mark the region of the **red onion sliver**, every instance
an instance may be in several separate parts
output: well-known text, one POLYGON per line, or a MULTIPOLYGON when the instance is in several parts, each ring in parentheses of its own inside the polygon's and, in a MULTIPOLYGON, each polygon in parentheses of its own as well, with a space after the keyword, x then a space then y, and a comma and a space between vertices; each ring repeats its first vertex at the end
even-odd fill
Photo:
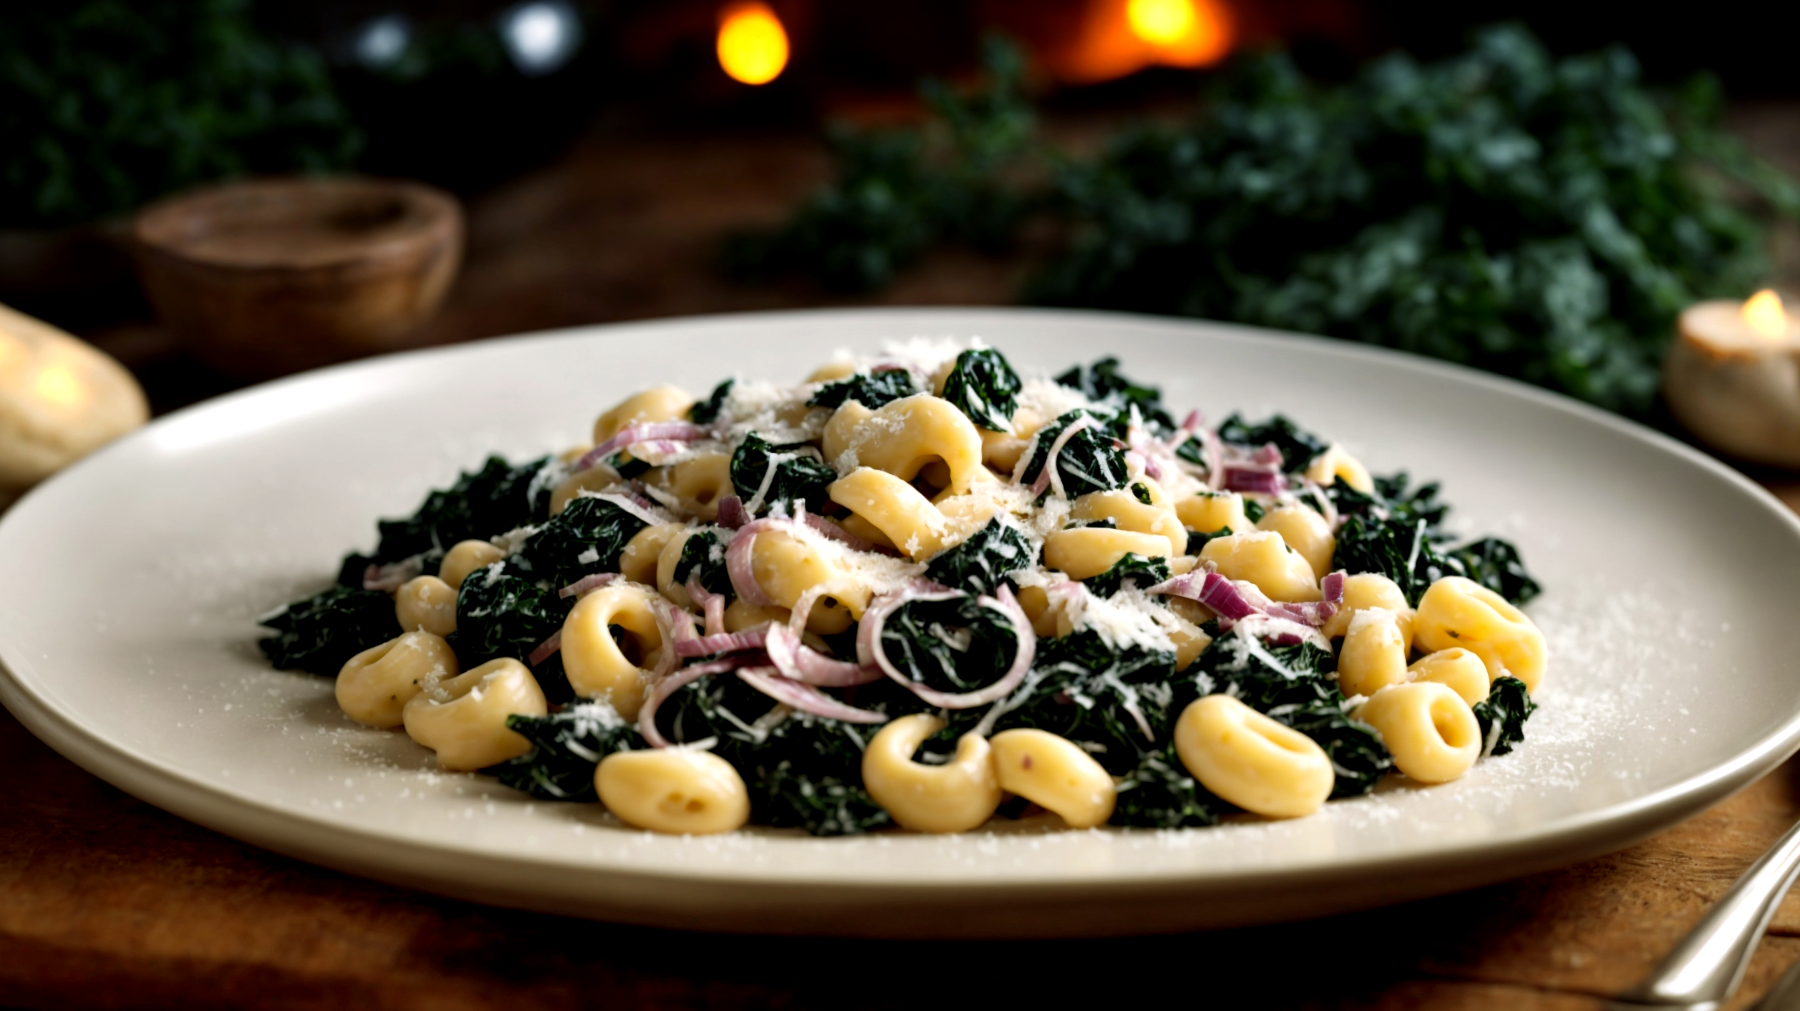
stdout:
POLYGON ((751 522, 751 517, 745 509, 741 497, 732 495, 720 499, 716 521, 718 525, 731 529, 737 529, 751 522))
POLYGON ((1262 494, 1279 494, 1284 490, 1285 484, 1282 474, 1264 469, 1226 464, 1224 468, 1224 477, 1223 486, 1226 490, 1262 494))
POLYGON ((620 573, 598 573, 586 576, 574 583, 560 589, 558 594, 560 598, 580 597, 624 578, 620 573))
MULTIPOLYGON (((1002 584, 996 597, 983 596, 976 598, 978 605, 999 611, 1013 627, 1017 640, 1017 648, 1013 663, 1002 677, 986 687, 971 692, 951 693, 937 691, 906 677, 887 659, 880 643, 881 632, 887 618, 900 604, 922 600, 960 599, 969 596, 959 591, 939 594, 918 594, 895 602, 878 612, 873 604, 865 613, 863 623, 865 628, 873 626, 868 633, 868 652, 875 665, 885 674, 911 691, 926 703, 946 709, 966 709, 990 703, 1006 696, 1025 678, 1035 653, 1035 637, 1028 618, 1008 587, 1002 584)), ((864 651, 864 641, 859 629, 859 659, 864 651)))
POLYGON ((1270 466, 1279 467, 1284 460, 1279 447, 1272 443, 1265 443, 1251 452, 1249 458, 1254 463, 1270 466))
POLYGON ((783 676, 792 680, 823 687, 844 687, 878 681, 885 676, 879 668, 826 657, 800 641, 800 637, 787 626, 770 625, 766 644, 769 660, 783 676))
POLYGON ((753 566, 753 549, 755 538, 761 532, 772 530, 792 530, 795 521, 777 517, 766 517, 749 522, 738 528, 727 548, 727 572, 739 598, 750 604, 762 606, 773 606, 777 603, 764 592, 756 581, 753 566))
POLYGON ((538 666, 560 651, 561 630, 559 630, 532 650, 528 657, 528 664, 533 667, 538 666))
POLYGON ((746 667, 738 669, 737 676, 753 687, 777 701, 817 716, 849 722, 866 724, 885 723, 890 718, 881 713, 850 706, 826 695, 813 686, 784 677, 773 667, 746 667))
POLYGON ((686 585, 690 597, 703 608, 705 635, 710 636, 726 634, 724 619, 727 602, 724 595, 712 592, 701 585, 698 571, 691 573, 686 585))
POLYGON ((709 634, 705 637, 682 640, 675 644, 676 653, 684 657, 693 657, 761 648, 765 645, 768 631, 777 626, 766 624, 760 627, 737 633, 709 634))
POLYGON ((632 425, 622 429, 605 442, 584 454, 573 466, 573 471, 581 471, 592 467, 617 451, 635 443, 653 440, 689 442, 707 437, 707 430, 686 421, 666 421, 632 425))
POLYGON ((746 662, 754 662, 753 658, 737 658, 733 657, 692 665, 678 670, 655 683, 640 710, 638 717, 638 725, 640 733, 648 743, 657 748, 669 747, 672 743, 661 735, 655 724, 655 715, 661 704, 677 691, 701 677, 734 669, 746 662))
POLYGON ((1329 574, 1323 579, 1321 587, 1324 600, 1335 605, 1342 605, 1347 575, 1346 570, 1339 570, 1329 574))

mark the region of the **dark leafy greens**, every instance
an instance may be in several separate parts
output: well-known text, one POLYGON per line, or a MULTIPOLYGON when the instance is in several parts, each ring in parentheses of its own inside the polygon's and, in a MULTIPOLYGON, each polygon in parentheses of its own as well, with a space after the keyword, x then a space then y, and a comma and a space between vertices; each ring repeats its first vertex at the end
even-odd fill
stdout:
POLYGON ((1541 591, 1538 584, 1527 572, 1514 545, 1492 537, 1451 549, 1451 536, 1441 527, 1449 507, 1437 499, 1439 486, 1432 482, 1411 490, 1405 473, 1375 479, 1373 494, 1358 492, 1339 479, 1328 492, 1345 521, 1338 531, 1333 566, 1354 573, 1378 573, 1393 579, 1414 607, 1432 583, 1446 576, 1466 576, 1515 604, 1527 603, 1541 591))
POLYGON ((1507 754, 1517 744, 1524 740, 1524 724, 1537 707, 1523 682, 1510 676, 1501 676, 1490 685, 1488 697, 1473 707, 1483 743, 1482 757, 1507 754))
POLYGON ((1429 64, 1399 53, 1371 62, 1348 84, 1309 83, 1279 54, 1242 60, 1191 122, 1127 129, 1092 157, 1055 153, 1032 133, 1032 111, 1020 95, 1017 56, 991 61, 988 87, 934 107, 937 115, 921 132, 839 137, 839 179, 804 205, 782 231, 735 245, 737 268, 758 277, 799 270, 837 287, 873 288, 933 243, 959 241, 985 248, 1015 248, 1031 221, 1062 237, 1022 294, 1024 301, 1232 320, 1396 347, 1518 377, 1625 413, 1643 415, 1651 408, 1663 345, 1679 310, 1701 297, 1744 295, 1767 273, 1763 224, 1717 178, 1732 178, 1787 215, 1800 214, 1800 189, 1786 175, 1752 158, 1720 128, 1715 89, 1697 87, 1662 102, 1640 84, 1638 62, 1622 48, 1557 59, 1523 27, 1483 30, 1466 52, 1429 64))
POLYGON ((457 627, 452 641, 465 670, 494 658, 509 657, 525 661, 536 647, 559 631, 573 602, 559 597, 556 590, 533 579, 508 573, 508 561, 471 573, 459 588, 457 606, 457 627))
POLYGON ((507 727, 532 742, 533 751, 483 770, 505 785, 544 799, 583 802, 598 800, 594 784, 596 764, 609 753, 645 747, 635 725, 623 721, 608 703, 582 702, 571 705, 560 712, 541 717, 516 714, 507 717, 507 727))
POLYGON ((951 588, 977 595, 993 594, 1009 574, 1032 565, 1035 560, 1030 545, 1016 526, 997 516, 960 543, 929 559, 925 573, 926 578, 951 588))
POLYGON ((629 541, 650 524, 611 499, 591 496, 579 496, 528 538, 521 549, 506 563, 509 570, 557 589, 570 585, 590 574, 618 571, 619 558, 629 541))
POLYGON ((418 556, 437 558, 460 540, 492 538, 547 516, 550 488, 534 486, 534 481, 549 462, 548 456, 514 467, 498 456, 490 456, 478 471, 462 473, 449 489, 433 490, 412 517, 379 521, 380 542, 372 560, 383 564, 418 556))
MULTIPOLYGON (((1123 454, 1105 428, 1091 425, 1072 433, 1057 455, 1056 468, 1066 497, 1073 499, 1089 492, 1112 490, 1126 486, 1128 475, 1123 454)), ((1034 484, 1043 471, 1053 444, 1065 430, 1083 418, 1092 418, 1092 414, 1084 409, 1076 409, 1065 413, 1041 429, 1036 437, 1036 445, 1024 469, 1022 482, 1027 485, 1034 484)))
POLYGON ((1221 815, 1238 809, 1210 792, 1189 773, 1170 743, 1163 747, 1141 753, 1137 766, 1124 773, 1117 785, 1118 794, 1111 824, 1149 828, 1205 827, 1217 824, 1221 815))
POLYGON ((1088 366, 1077 366, 1055 377, 1058 384, 1078 390, 1091 401, 1111 409, 1116 414, 1114 434, 1124 437, 1123 425, 1128 422, 1134 409, 1139 419, 1156 435, 1165 436, 1174 430, 1175 422, 1162 405, 1160 389, 1131 381, 1119 372, 1119 360, 1109 355, 1088 366))
POLYGON ((1125 584, 1130 583, 1140 589, 1145 589, 1169 579, 1170 569, 1166 559, 1159 557, 1146 557, 1128 551, 1105 572, 1082 581, 1091 594, 1102 597, 1109 597, 1118 592, 1125 584))
POLYGON ((886 656, 904 677, 938 691, 957 693, 973 691, 998 681, 1019 654, 1017 635, 1009 620, 995 608, 983 605, 974 598, 965 596, 947 600, 916 599, 901 605, 886 617, 880 637, 886 656))
POLYGON ((257 643, 272 665, 281 669, 299 669, 318 675, 335 677, 350 658, 402 634, 392 598, 385 593, 337 584, 319 594, 290 604, 259 623, 277 633, 257 643))
POLYGON ((1363 795, 1371 790, 1392 766, 1392 758, 1377 732, 1367 725, 1350 719, 1337 704, 1315 703, 1301 706, 1277 706, 1266 714, 1310 737, 1323 748, 1331 761, 1335 776, 1331 799, 1363 795))
POLYGON ((840 380, 827 383, 807 401, 808 406, 836 408, 849 400, 854 400, 871 409, 878 409, 892 402, 920 392, 910 372, 903 369, 887 369, 873 372, 855 374, 840 380))
POLYGON ((1300 428, 1283 415, 1278 414, 1260 423, 1249 423, 1238 413, 1234 412, 1218 428, 1219 438, 1226 443, 1251 450, 1269 444, 1275 445, 1282 453, 1282 469, 1288 473, 1297 473, 1305 470, 1312 460, 1328 448, 1328 444, 1318 437, 1300 428))
POLYGON ((672 574, 676 583, 685 586, 691 576, 698 570, 700 585, 711 592, 728 596, 735 595, 727 566, 724 540, 716 529, 703 529, 691 535, 685 543, 672 574))
POLYGON ((946 378, 942 397, 956 406, 978 427, 992 431, 1012 431, 1011 418, 1017 408, 1017 395, 1023 383, 1002 354, 992 348, 972 348, 959 354, 946 378))
POLYGON ((834 469, 817 456, 817 450, 806 444, 772 444, 752 432, 733 453, 729 466, 731 482, 748 507, 760 513, 780 504, 787 510, 798 501, 814 512, 828 500, 826 488, 839 477, 834 469))
POLYGON ((736 381, 732 379, 726 379, 715 386, 707 398, 695 404, 690 410, 690 418, 695 424, 708 425, 716 422, 736 381))

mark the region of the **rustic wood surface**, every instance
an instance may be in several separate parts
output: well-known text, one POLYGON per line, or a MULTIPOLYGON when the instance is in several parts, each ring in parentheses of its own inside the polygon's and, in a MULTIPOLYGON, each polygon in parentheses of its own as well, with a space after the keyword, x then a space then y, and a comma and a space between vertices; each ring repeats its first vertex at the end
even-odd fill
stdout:
MULTIPOLYGON (((481 907, 366 881, 276 856, 184 822, 86 775, 0 713, 0 761, 11 775, 0 826, 0 1005, 39 1008, 460 1008, 693 1007, 903 1007, 925 1000, 998 1004, 1034 999, 1118 1001, 1172 985, 1202 1004, 1283 1008, 1593 1009, 1646 974, 1762 851, 1800 816, 1800 758, 1687 823, 1614 855, 1473 892, 1319 921, 1198 935, 1106 941, 954 944, 775 939, 679 934, 481 907)), ((625 141, 597 134, 550 167, 472 202, 467 265, 444 309, 411 343, 444 343, 546 327, 679 314, 833 303, 806 287, 741 288, 707 270, 723 230, 776 219, 827 172, 825 160, 805 138, 756 136, 625 141)), ((183 359, 175 339, 153 324, 115 326, 89 336, 137 369, 164 410, 236 385, 183 359)), ((952 253, 934 258, 872 302, 966 304, 1007 302, 1026 266, 952 253)), ((1800 897, 1785 901, 1733 1007, 1746 1007, 1800 956, 1800 897)), ((1792 155, 1794 110, 1752 111, 1744 132, 1792 155)), ((1800 510, 1800 481, 1763 472, 1755 476, 1800 510)))

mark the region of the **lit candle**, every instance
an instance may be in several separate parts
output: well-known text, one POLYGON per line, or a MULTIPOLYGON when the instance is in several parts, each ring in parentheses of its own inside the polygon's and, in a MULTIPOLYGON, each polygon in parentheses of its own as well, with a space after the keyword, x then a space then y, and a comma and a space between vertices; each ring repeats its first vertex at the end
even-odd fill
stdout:
POLYGON ((1679 316, 1678 333, 1665 361, 1664 392, 1672 412, 1686 427, 1712 446, 1750 461, 1800 467, 1800 320, 1787 312, 1779 295, 1764 289, 1742 303, 1726 300, 1702 302, 1687 309, 1679 316))
POLYGON ((0 508, 34 484, 101 445, 143 424, 148 415, 144 394, 133 377, 113 359, 65 332, 0 304, 0 508))

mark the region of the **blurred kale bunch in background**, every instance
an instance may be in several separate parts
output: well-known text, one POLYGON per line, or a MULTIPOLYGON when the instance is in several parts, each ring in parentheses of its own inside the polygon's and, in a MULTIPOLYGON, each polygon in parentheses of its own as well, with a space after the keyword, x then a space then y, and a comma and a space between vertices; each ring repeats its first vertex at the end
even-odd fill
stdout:
POLYGON ((839 168, 835 182, 806 201, 784 228, 773 232, 732 236, 724 251, 727 272, 758 281, 789 270, 806 273, 832 289, 860 292, 882 286, 926 248, 939 242, 956 242, 995 252, 1009 244, 1034 198, 1030 181, 1019 173, 1039 155, 1035 111, 1023 95, 1024 57, 1015 46, 991 38, 982 51, 987 86, 965 95, 934 79, 920 88, 932 119, 925 129, 870 132, 834 129, 827 135, 839 168))
POLYGON ((200 183, 252 172, 319 171, 348 166, 358 150, 358 134, 334 91, 325 62, 313 51, 268 40, 251 25, 247 0, 89 0, 71 9, 39 4, 0 21, 0 227, 49 227, 79 223, 128 211, 155 197, 200 183))
POLYGON ((1346 86, 1312 85, 1281 55, 1258 57, 1238 66, 1193 121, 1128 131, 1092 160, 1059 157, 1012 124, 1031 122, 1015 78, 999 75, 988 93, 960 101, 987 114, 952 118, 939 98, 931 131, 991 131, 986 145, 1009 153, 1004 174, 959 154, 984 144, 964 138, 938 168, 915 152, 884 163, 857 153, 906 143, 889 134, 848 145, 841 179, 774 235, 735 248, 755 251, 754 274, 801 270, 832 286, 870 288, 931 241, 958 238, 968 208, 996 192, 1002 214, 987 222, 981 243, 1000 246, 1028 216, 1054 222, 1062 240, 1023 293, 1026 301, 1224 319, 1387 345, 1512 375, 1629 414, 1645 414, 1654 399, 1660 355, 1677 312, 1696 297, 1745 294, 1766 272, 1762 227, 1728 192, 1733 179, 1788 214, 1800 213, 1800 192, 1788 178, 1752 160, 1715 126, 1716 93, 1696 86, 1665 108, 1639 82, 1636 60, 1623 49, 1558 60, 1521 27, 1485 29, 1466 54, 1426 66, 1400 54, 1371 64, 1346 86), (910 194, 912 228, 872 223, 862 193, 910 194))

